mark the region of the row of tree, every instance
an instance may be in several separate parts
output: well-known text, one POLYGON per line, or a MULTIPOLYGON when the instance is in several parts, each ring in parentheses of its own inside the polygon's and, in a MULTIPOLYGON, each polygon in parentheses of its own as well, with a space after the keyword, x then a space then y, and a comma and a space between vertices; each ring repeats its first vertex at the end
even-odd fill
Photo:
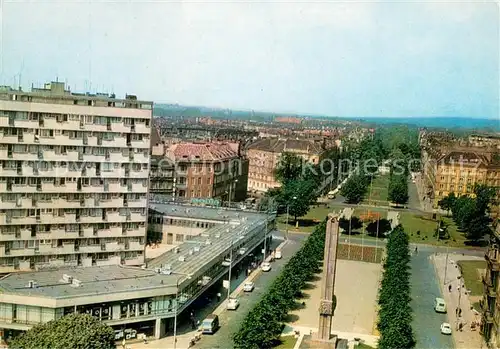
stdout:
MULTIPOLYGON (((280 182, 281 187, 268 191, 267 196, 274 198, 282 214, 287 209, 296 222, 297 217, 304 216, 308 212, 311 205, 315 203, 319 195, 318 189, 326 178, 330 176, 335 181, 340 171, 336 171, 334 166, 342 163, 341 159, 345 156, 340 153, 338 148, 333 148, 325 151, 318 164, 308 164, 300 157, 293 153, 285 152, 281 154, 279 163, 275 172, 276 179, 280 182)), ((263 200, 264 206, 268 200, 263 200)))
MULTIPOLYGON (((384 218, 379 218, 379 219, 371 221, 365 226, 365 231, 369 236, 378 237, 385 237, 387 233, 391 232, 391 221, 384 218)), ((363 221, 359 217, 353 216, 350 219, 340 218, 339 222, 339 226, 344 232, 344 233, 349 235, 360 230, 364 225, 363 221)))
POLYGON ((378 170, 378 164, 382 161, 384 154, 381 143, 377 140, 371 139, 364 139, 359 145, 351 149, 351 158, 356 166, 355 173, 351 175, 344 185, 342 187, 340 194, 345 198, 347 203, 353 204, 357 204, 361 202, 365 196, 368 190, 370 184, 378 170))
POLYGON ((409 304, 411 299, 410 294, 411 289, 410 282, 410 269, 409 264, 410 260, 409 241, 408 235, 404 231, 400 224, 390 235, 387 244, 387 252, 381 285, 379 292, 379 316, 378 329, 380 333, 380 338, 378 344, 378 349, 387 349, 402 348, 407 349, 414 348, 416 344, 411 324, 412 322, 412 310, 409 304))
POLYGON ((480 184, 474 186, 474 196, 465 195, 457 197, 454 193, 450 193, 449 195, 438 202, 438 205, 444 210, 451 212, 454 221, 460 231, 464 232, 467 239, 477 242, 492 232, 490 225, 492 221, 489 215, 491 205, 497 205, 496 198, 497 188, 486 186, 488 185, 480 184))
POLYGON ((320 270, 320 264, 323 257, 326 221, 323 221, 307 239, 302 247, 289 261, 261 299, 247 315, 242 322, 238 331, 233 336, 234 347, 244 349, 257 349, 270 348, 277 343, 282 332, 286 315, 294 308, 296 303, 295 299, 301 295, 301 291, 314 274, 320 270))
POLYGON ((393 171, 391 171, 390 180, 388 188, 388 200, 393 203, 399 205, 403 205, 407 203, 409 198, 408 189, 408 175, 405 173, 401 174, 397 174, 393 171))

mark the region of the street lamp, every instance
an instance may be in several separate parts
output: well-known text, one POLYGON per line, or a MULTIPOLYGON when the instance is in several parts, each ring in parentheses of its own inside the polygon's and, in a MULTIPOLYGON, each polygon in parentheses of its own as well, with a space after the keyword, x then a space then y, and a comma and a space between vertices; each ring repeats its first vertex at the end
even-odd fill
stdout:
MULTIPOLYGON (((289 222, 289 209, 290 203, 287 203, 287 210, 286 227, 286 234, 285 239, 288 240, 288 236, 289 222)), ((295 200, 298 198, 295 196, 291 199, 295 200)))
POLYGON ((267 244, 268 223, 269 217, 269 209, 270 205, 272 202, 272 198, 270 198, 267 206, 266 213, 265 229, 264 234, 264 248, 263 259, 263 263, 264 263, 266 258, 267 244))
POLYGON ((173 348, 176 349, 177 338, 177 317, 179 305, 178 300, 179 286, 180 282, 182 282, 186 280, 191 279, 191 274, 187 274, 177 273, 175 274, 180 274, 186 277, 187 278, 178 278, 176 282, 175 306, 174 321, 174 333, 173 337, 174 343, 173 348))

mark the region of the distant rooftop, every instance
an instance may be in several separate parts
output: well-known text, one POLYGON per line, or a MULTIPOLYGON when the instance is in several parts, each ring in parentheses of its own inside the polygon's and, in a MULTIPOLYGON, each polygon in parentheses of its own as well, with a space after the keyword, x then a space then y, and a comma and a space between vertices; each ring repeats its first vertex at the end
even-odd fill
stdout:
POLYGON ((234 146, 228 143, 214 142, 180 142, 182 143, 173 144, 168 147, 167 153, 178 162, 184 160, 189 161, 193 160, 208 161, 213 161, 230 159, 238 157, 237 149, 235 150, 234 146))
POLYGON ((314 142, 309 139, 287 139, 269 138, 265 138, 256 141, 248 146, 248 149, 252 149, 264 151, 277 153, 288 152, 294 152, 310 154, 321 154, 323 151, 320 144, 314 142))

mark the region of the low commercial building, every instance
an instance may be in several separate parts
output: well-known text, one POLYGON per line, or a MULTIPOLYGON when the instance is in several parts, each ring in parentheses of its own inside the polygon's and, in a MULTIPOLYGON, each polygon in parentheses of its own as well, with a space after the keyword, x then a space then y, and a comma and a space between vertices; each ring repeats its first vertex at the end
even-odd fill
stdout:
MULTIPOLYGON (((172 219, 196 219, 194 213, 201 215, 200 220, 214 219, 218 223, 192 236, 183 243, 140 267, 131 267, 120 265, 97 266, 85 268, 75 267, 7 275, 0 280, 0 334, 4 339, 28 329, 37 324, 47 322, 72 313, 88 313, 113 327, 118 333, 126 329, 132 329, 159 338, 173 333, 175 313, 181 319, 187 309, 205 292, 227 274, 230 267, 246 261, 250 254, 261 249, 265 238, 268 238, 275 225, 275 215, 232 210, 222 212, 216 208, 200 207, 188 212, 180 210, 172 219), (226 220, 215 219, 218 216, 224 216, 226 220)), ((174 205, 156 206, 152 209, 159 212, 172 210, 174 205)))
POLYGON ((169 245, 176 244, 180 244, 200 234, 206 230, 222 224, 226 224, 244 219, 258 219, 258 217, 262 217, 262 213, 250 211, 225 210, 221 208, 217 208, 156 202, 154 197, 150 203, 149 220, 148 228, 162 236, 162 242, 169 245))

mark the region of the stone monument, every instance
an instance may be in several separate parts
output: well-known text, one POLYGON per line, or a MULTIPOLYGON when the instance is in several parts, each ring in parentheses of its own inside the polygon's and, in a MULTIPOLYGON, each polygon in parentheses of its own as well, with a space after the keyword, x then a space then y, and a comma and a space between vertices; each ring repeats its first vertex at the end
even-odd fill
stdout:
POLYGON ((337 253, 339 236, 339 216, 336 214, 329 214, 327 219, 323 268, 323 276, 321 288, 321 297, 319 309, 319 326, 317 335, 310 339, 315 342, 316 348, 336 348, 337 337, 331 335, 332 321, 336 304, 334 293, 336 270, 337 253))

